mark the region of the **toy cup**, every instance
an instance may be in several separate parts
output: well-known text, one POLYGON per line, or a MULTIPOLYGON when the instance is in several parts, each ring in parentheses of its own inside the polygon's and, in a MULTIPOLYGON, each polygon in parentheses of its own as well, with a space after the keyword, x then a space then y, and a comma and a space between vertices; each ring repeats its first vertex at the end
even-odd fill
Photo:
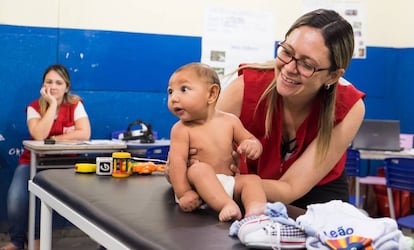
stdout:
POLYGON ((112 176, 115 177, 127 177, 132 173, 131 168, 130 160, 131 158, 131 154, 127 152, 114 152, 113 154, 112 152, 113 163, 113 167, 112 176))

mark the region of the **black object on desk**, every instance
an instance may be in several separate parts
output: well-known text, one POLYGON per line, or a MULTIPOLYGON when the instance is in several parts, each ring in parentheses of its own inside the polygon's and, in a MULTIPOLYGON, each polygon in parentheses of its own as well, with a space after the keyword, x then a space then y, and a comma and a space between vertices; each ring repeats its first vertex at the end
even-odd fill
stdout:
POLYGON ((247 248, 236 239, 228 236, 229 223, 219 222, 216 213, 210 210, 201 210, 191 213, 183 213, 176 204, 170 185, 162 175, 154 175, 142 176, 136 175, 121 179, 105 176, 97 176, 93 174, 77 174, 71 169, 52 169, 39 172, 33 179, 34 183, 48 192, 69 207, 132 249, 155 249, 159 250, 166 249, 170 250, 193 249, 245 249, 247 248))
POLYGON ((57 142, 53 139, 45 139, 44 142, 44 144, 54 144, 57 142))

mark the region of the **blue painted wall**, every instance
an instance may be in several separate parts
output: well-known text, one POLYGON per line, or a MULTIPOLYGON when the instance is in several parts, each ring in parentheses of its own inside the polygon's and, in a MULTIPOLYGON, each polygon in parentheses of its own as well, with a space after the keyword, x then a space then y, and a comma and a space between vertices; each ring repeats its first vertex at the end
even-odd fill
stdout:
MULTIPOLYGON (((72 78, 73 92, 83 97, 92 125, 92 138, 109 138, 112 131, 125 129, 128 124, 138 118, 151 123, 160 137, 169 138, 169 128, 177 119, 168 112, 167 103, 166 88, 169 76, 176 68, 188 62, 200 60, 201 50, 201 37, 180 36, 89 30, 27 27, 4 25, 0 25, 0 87, 2 94, 0 101, 0 133, 6 139, 0 142, 0 222, 5 221, 5 201, 7 189, 22 148, 21 141, 28 138, 24 109, 27 104, 38 96, 44 69, 49 65, 55 63, 62 63, 70 69, 72 78)), ((384 119, 401 119, 401 132, 406 133, 414 133, 412 103, 414 87, 411 81, 412 63, 414 56, 414 48, 395 48, 367 47, 367 59, 354 59, 344 77, 366 93, 367 118, 384 119)))

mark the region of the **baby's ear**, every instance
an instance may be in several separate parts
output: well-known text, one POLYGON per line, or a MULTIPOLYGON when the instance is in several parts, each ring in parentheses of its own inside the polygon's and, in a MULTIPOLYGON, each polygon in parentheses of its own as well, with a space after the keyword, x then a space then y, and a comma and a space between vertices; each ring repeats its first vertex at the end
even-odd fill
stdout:
POLYGON ((217 102, 218 97, 220 92, 220 86, 217 84, 212 84, 211 86, 210 84, 209 91, 209 95, 208 102, 209 104, 217 102))

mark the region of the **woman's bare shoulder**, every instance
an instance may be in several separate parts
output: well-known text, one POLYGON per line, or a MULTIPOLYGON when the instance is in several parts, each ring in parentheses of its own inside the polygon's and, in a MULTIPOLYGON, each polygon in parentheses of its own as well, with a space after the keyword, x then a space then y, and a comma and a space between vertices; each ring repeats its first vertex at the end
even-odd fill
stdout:
POLYGON ((231 113, 236 114, 234 115, 239 116, 241 111, 241 107, 243 98, 244 88, 244 83, 243 76, 239 76, 223 89, 218 100, 217 104, 217 108, 220 110, 231 113))

